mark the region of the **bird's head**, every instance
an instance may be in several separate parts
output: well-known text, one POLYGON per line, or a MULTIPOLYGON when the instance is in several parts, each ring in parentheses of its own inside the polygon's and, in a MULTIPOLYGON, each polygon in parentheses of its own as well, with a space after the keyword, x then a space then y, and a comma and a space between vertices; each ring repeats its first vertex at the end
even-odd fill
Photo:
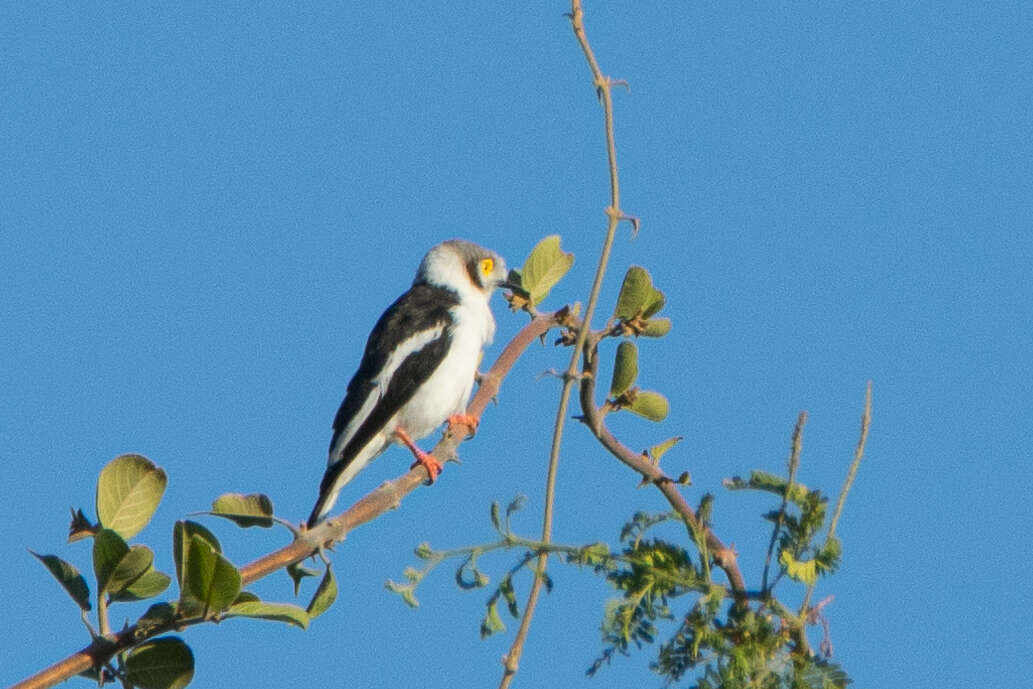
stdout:
POLYGON ((468 241, 457 239, 453 239, 441 243, 431 248, 422 261, 413 284, 425 283, 455 290, 461 295, 465 293, 479 293, 487 297, 498 287, 507 285, 508 272, 504 259, 495 252, 468 241))

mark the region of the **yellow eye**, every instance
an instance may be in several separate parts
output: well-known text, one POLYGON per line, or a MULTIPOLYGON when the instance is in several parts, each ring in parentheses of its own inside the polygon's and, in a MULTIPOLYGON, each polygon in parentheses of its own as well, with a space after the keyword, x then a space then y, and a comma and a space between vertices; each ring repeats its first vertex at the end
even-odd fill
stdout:
POLYGON ((493 259, 489 258, 481 260, 480 266, 481 272, 486 275, 491 274, 494 268, 494 264, 493 259))

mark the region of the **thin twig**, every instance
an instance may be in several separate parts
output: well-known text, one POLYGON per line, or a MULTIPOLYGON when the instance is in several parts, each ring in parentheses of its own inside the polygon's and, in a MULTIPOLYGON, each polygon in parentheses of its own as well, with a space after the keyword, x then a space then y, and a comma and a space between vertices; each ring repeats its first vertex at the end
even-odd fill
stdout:
MULTIPOLYGON (((861 422, 859 437, 855 452, 842 488, 837 501, 829 526, 824 544, 826 547, 834 539, 837 526, 847 497, 864 454, 871 418, 872 392, 872 383, 869 379, 866 388, 865 402, 861 422)), ((816 581, 809 585, 799 612, 800 619, 805 623, 810 617, 810 604, 816 585, 816 581)), ((798 642, 802 645, 807 645, 806 637, 803 633, 801 623, 801 631, 798 635, 798 642)))
POLYGON ((869 380, 866 389, 866 393, 864 410, 861 420, 860 436, 855 450, 854 457, 840 493, 830 524, 826 539, 826 543, 834 537, 839 519, 843 509, 847 495, 852 485, 860 463, 863 457, 871 419, 872 389, 872 384, 869 380))
POLYGON ((782 502, 769 544, 765 560, 762 579, 762 591, 769 591, 768 581, 770 565, 775 545, 779 534, 784 524, 786 511, 795 481, 802 447, 802 434, 807 418, 807 411, 801 411, 792 435, 791 452, 788 462, 788 478, 783 497, 782 502))
MULTIPOLYGON (((581 352, 591 329, 591 320, 597 304, 617 228, 621 220, 627 219, 620 209, 619 182, 613 126, 611 82, 603 76, 587 39, 580 0, 572 0, 570 19, 573 31, 585 55, 604 108, 605 134, 610 175, 611 203, 607 209, 608 227, 584 316, 564 379, 555 422, 547 475, 542 537, 544 543, 550 542, 555 494, 555 480, 563 431, 571 392, 577 379, 578 367, 581 352)), ((519 667, 519 662, 540 593, 549 554, 543 552, 539 557, 535 575, 520 625, 510 649, 503 660, 504 670, 498 689, 508 689, 519 667)))

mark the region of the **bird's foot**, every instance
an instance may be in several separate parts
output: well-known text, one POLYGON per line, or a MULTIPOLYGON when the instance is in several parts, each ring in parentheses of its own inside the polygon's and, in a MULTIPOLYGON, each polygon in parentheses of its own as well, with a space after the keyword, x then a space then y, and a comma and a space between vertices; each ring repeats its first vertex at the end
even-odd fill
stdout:
POLYGON ((443 466, 434 456, 418 449, 412 450, 416 460, 410 467, 410 469, 414 468, 419 465, 425 468, 429 476, 427 483, 428 485, 433 484, 436 480, 437 476, 441 473, 443 466))
POLYGON ((467 437, 473 437, 476 433, 479 423, 479 418, 473 415, 464 413, 465 414, 455 414, 447 418, 449 430, 457 425, 461 425, 467 427, 468 431, 467 437))
POLYGON ((429 476, 428 485, 433 484, 443 468, 442 464, 432 455, 420 449, 402 428, 398 427, 394 432, 395 436, 410 449, 416 460, 410 467, 411 469, 419 465, 425 468, 429 476))

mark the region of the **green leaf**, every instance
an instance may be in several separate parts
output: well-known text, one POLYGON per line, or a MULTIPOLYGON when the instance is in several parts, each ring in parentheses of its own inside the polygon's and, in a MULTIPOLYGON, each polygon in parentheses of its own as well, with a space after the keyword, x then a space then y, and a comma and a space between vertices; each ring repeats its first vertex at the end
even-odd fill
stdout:
POLYGON ((609 395, 614 399, 628 390, 634 383, 638 376, 637 348, 633 341, 623 339, 618 346, 616 353, 609 395))
POLYGON ((845 673, 840 666, 817 658, 811 658, 801 673, 802 686, 824 689, 843 689, 853 683, 845 673))
POLYGON ((87 518, 81 509, 75 510, 71 510, 72 515, 69 528, 68 542, 71 543, 94 535, 96 530, 93 524, 87 518))
POLYGON ((837 538, 831 537, 823 544, 815 555, 815 561, 820 572, 834 572, 839 566, 841 555, 841 544, 837 538))
POLYGON ((562 251, 560 247, 560 236, 552 235, 541 240, 533 249, 520 272, 521 286, 530 296, 532 303, 536 305, 542 302, 556 283, 568 272, 574 261, 573 254, 562 251))
MULTIPOLYGON (((780 496, 784 495, 788 481, 781 477, 767 472, 755 470, 751 472, 749 479, 745 480, 740 477, 725 480, 724 484, 727 489, 734 490, 748 489, 765 491, 780 496)), ((788 497, 789 501, 799 505, 806 501, 808 490, 805 485, 795 481, 788 497)))
POLYGON ((118 533, 110 529, 102 529, 95 536, 93 546, 93 565, 99 592, 106 591, 109 580, 124 557, 129 554, 130 548, 118 533))
POLYGON ((161 499, 167 483, 166 473, 142 455, 126 454, 111 460, 102 470, 98 479, 96 499, 97 514, 101 525, 115 531, 124 539, 132 538, 149 522, 161 499))
POLYGON ((651 284, 651 289, 646 298, 641 316, 644 319, 650 319, 653 315, 657 313, 662 309, 666 302, 666 297, 662 291, 655 289, 651 284))
POLYGON ((141 545, 132 545, 128 553, 124 555, 110 575, 104 588, 107 592, 113 596, 133 585, 147 572, 152 569, 154 555, 150 549, 141 545))
POLYGON ((645 325, 639 334, 642 336, 656 338, 666 336, 670 331, 672 326, 671 319, 664 317, 659 318, 652 318, 646 321, 645 325))
POLYGON ((212 514, 226 518, 245 528, 254 526, 269 528, 273 526, 273 508, 272 501, 265 494, 253 494, 245 495, 237 493, 227 493, 217 497, 212 506, 212 514))
POLYGON ((287 566, 286 571, 293 581, 294 589, 294 595, 297 596, 299 592, 301 582, 304 578, 318 576, 318 571, 304 566, 300 561, 287 566))
POLYGON ((170 624, 174 620, 177 610, 176 606, 167 602, 162 602, 151 605, 144 614, 137 622, 137 626, 141 633, 146 633, 152 629, 170 624))
POLYGON ((151 568, 122 590, 111 594, 112 600, 127 601, 144 600, 158 595, 166 590, 171 582, 171 578, 166 574, 151 568))
POLYGON ((641 315, 648 301, 653 295, 652 281, 650 275, 643 267, 633 266, 628 269, 621 287, 614 314, 615 318, 621 320, 631 320, 641 315))
POLYGON ((493 599, 488 605, 486 614, 482 621, 480 629, 480 635, 482 639, 505 630, 505 626, 499 616, 497 609, 497 600, 493 599))
POLYGON ((490 512, 491 521, 496 531, 502 533, 501 519, 500 514, 500 506, 498 501, 493 501, 491 505, 490 512))
POLYGON ((793 579, 808 585, 814 584, 817 579, 817 573, 816 562, 813 560, 800 561, 795 559, 791 553, 787 550, 782 550, 779 557, 779 563, 784 567, 788 576, 793 579))
POLYGON ((215 552, 221 552, 221 546, 218 540, 212 532, 199 523, 187 520, 181 520, 174 523, 173 536, 173 554, 176 571, 176 579, 182 591, 186 569, 185 564, 188 559, 190 541, 193 536, 199 537, 209 544, 215 552))
POLYGON ((520 618, 519 609, 515 593, 510 575, 500 581, 499 588, 499 592, 506 601, 510 614, 515 618, 520 618))
POLYGON ((244 617, 283 622, 303 629, 307 629, 311 617, 306 611, 295 605, 279 603, 269 603, 258 600, 248 600, 232 604, 226 612, 226 617, 244 617))
POLYGON ((177 637, 162 637, 142 643, 128 652, 125 661, 126 678, 129 683, 143 689, 181 689, 189 684, 192 679, 194 671, 194 660, 192 652, 188 646, 177 637))
POLYGON ((675 445, 684 438, 681 436, 675 436, 657 445, 653 446, 649 449, 649 455, 654 463, 658 463, 661 457, 675 445))
POLYGON ((328 564, 322 579, 313 597, 306 610, 308 617, 313 619, 324 613, 328 609, 332 606, 336 599, 338 590, 336 580, 331 567, 328 564))
POLYGON ((183 584, 183 600, 188 603, 195 603, 201 606, 203 615, 224 611, 233 603, 241 589, 241 575, 234 565, 219 553, 201 536, 193 535, 190 539, 185 580, 183 584))
POLYGON ((638 391, 634 399, 626 408, 630 411, 649 420, 657 422, 664 420, 667 416, 669 412, 669 404, 667 399, 662 395, 658 393, 650 391, 638 391))
POLYGON ((87 611, 91 609, 89 589, 84 577, 72 564, 54 555, 40 555, 30 550, 29 552, 40 561, 61 585, 83 611, 87 611))

